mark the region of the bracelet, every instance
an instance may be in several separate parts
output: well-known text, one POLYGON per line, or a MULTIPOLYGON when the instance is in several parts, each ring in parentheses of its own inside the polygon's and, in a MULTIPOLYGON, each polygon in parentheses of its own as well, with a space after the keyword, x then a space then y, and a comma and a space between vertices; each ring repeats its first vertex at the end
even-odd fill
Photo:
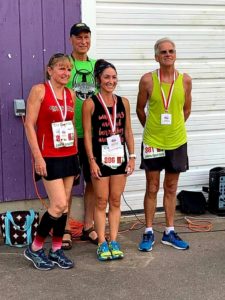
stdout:
POLYGON ((92 161, 97 159, 94 157, 89 157, 89 161, 92 161))
POLYGON ((129 154, 129 158, 133 158, 136 159, 136 154, 129 154))

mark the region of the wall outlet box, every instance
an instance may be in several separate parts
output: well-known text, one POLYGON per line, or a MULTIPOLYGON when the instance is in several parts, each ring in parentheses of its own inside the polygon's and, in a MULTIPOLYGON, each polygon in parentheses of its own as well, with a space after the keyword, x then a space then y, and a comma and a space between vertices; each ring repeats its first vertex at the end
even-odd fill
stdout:
POLYGON ((26 109, 25 108, 25 103, 24 99, 14 99, 14 112, 15 116, 25 116, 26 109))

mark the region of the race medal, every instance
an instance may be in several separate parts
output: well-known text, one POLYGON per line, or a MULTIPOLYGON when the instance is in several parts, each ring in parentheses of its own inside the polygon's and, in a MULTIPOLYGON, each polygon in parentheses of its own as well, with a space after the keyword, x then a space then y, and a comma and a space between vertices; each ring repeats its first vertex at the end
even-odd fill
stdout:
POLYGON ((158 73, 158 78, 160 86, 161 94, 165 111, 165 113, 161 114, 161 125, 171 125, 172 123, 172 115, 168 113, 168 111, 171 101, 173 93, 176 76, 176 72, 174 71, 173 81, 172 82, 170 86, 169 95, 168 93, 168 98, 166 98, 164 91, 161 84, 161 73, 159 68, 158 73))
POLYGON ((143 158, 146 159, 150 159, 162 157, 165 157, 165 150, 160 149, 149 146, 145 144, 143 144, 143 158))
POLYGON ((122 146, 120 137, 117 133, 117 135, 113 135, 107 138, 107 140, 108 146, 110 151, 117 149, 122 146))
POLYGON ((66 147, 70 147, 74 145, 74 127, 72 121, 65 121, 63 122, 58 122, 52 123, 53 138, 54 146, 55 148, 66 147))
POLYGON ((109 150, 109 146, 107 145, 102 145, 102 164, 111 168, 112 169, 117 169, 124 161, 125 160, 124 155, 124 148, 122 145, 118 147, 119 148, 113 150, 109 150))
POLYGON ((161 125, 171 125, 172 123, 172 115, 168 113, 163 113, 165 114, 161 114, 161 125))

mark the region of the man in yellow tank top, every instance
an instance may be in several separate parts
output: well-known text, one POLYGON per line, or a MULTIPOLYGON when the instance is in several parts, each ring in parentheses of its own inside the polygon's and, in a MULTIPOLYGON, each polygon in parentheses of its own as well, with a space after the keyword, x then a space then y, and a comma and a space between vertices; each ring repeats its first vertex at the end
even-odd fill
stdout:
POLYGON ((151 251, 154 243, 154 235, 152 226, 157 202, 157 195, 160 183, 160 172, 165 169, 165 173, 163 186, 164 190, 163 201, 166 219, 166 227, 161 242, 164 244, 172 246, 177 249, 185 250, 189 248, 189 244, 178 236, 174 229, 174 220, 176 204, 176 196, 178 181, 180 173, 188 170, 187 141, 185 122, 188 118, 191 112, 191 107, 192 95, 191 97, 192 84, 191 77, 187 74, 181 74, 175 68, 176 54, 176 50, 174 42, 166 37, 157 41, 154 47, 155 53, 155 59, 159 64, 159 69, 145 74, 140 79, 137 101, 137 115, 141 124, 144 128, 142 148, 141 168, 145 170, 147 183, 144 201, 146 228, 138 248, 141 251, 151 251), (148 104, 148 111, 144 110, 148 104))

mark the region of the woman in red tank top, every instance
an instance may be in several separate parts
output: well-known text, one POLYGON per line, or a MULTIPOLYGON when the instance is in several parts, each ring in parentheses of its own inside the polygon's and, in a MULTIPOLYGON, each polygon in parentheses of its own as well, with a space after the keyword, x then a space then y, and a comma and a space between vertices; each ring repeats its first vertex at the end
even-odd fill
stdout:
POLYGON ((75 177, 79 176, 79 165, 77 155, 77 139, 74 127, 74 115, 75 95, 73 91, 65 87, 69 80, 72 66, 68 56, 60 53, 57 53, 51 57, 47 66, 47 83, 34 85, 31 90, 27 102, 27 108, 25 125, 26 135, 34 160, 35 176, 36 180, 42 179, 50 203, 48 209, 44 214, 38 227, 36 236, 33 242, 24 252, 25 257, 32 262, 37 269, 44 270, 53 269, 55 265, 65 269, 72 268, 74 264, 73 261, 66 257, 61 249, 63 236, 66 223, 68 208, 68 203, 75 177), (51 229, 53 234, 52 239, 52 247, 49 252, 48 256, 44 253, 43 244, 51 229))

